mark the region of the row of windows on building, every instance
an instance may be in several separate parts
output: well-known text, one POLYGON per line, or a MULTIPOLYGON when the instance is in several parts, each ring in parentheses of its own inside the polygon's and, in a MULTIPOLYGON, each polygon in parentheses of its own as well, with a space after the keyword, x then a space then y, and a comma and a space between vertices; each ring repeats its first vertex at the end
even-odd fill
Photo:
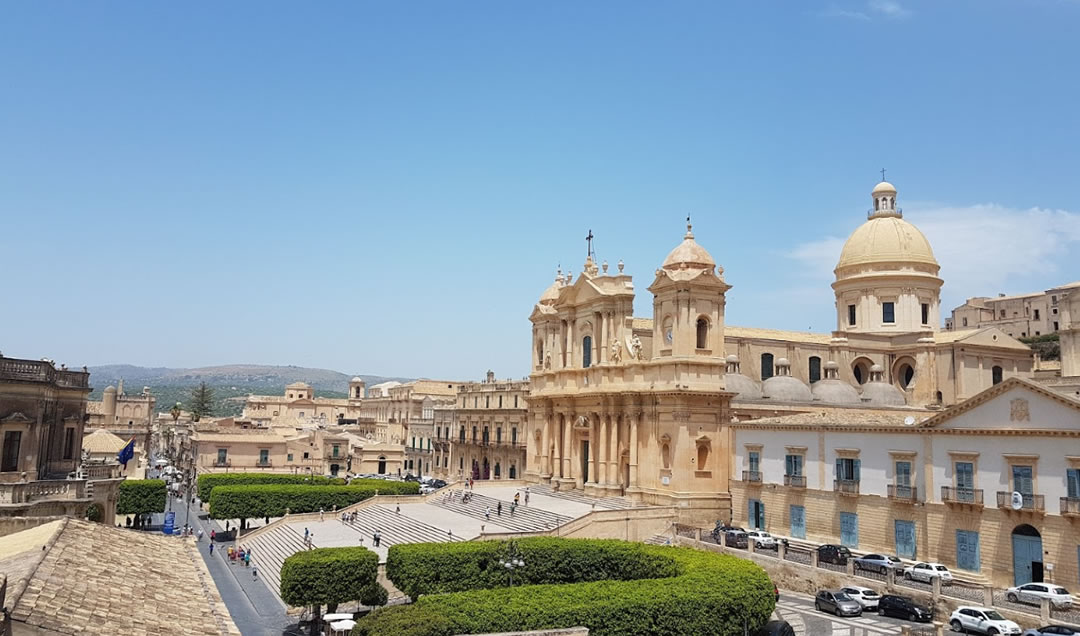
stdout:
MULTIPOLYGON (((471 442, 475 443, 480 442, 486 444, 491 443, 490 430, 488 426, 483 426, 482 430, 477 426, 472 426, 471 442)), ((445 439, 449 440, 451 436, 451 427, 436 427, 436 439, 445 439)), ((510 444, 518 444, 518 427, 510 427, 510 444)), ((495 442, 500 444, 504 441, 503 427, 495 427, 495 442)), ((466 443, 466 426, 459 426, 457 442, 462 443, 466 443)), ((430 451, 430 438, 428 441, 428 448, 430 451)), ((413 445, 415 449, 415 437, 413 445)))
MULTIPOLYGON (((19 465, 22 431, 4 431, 3 446, 0 452, 0 472, 16 472, 20 470, 19 465)), ((63 460, 69 460, 75 459, 75 428, 66 426, 63 450, 63 460)))
MULTIPOLYGON (((960 503, 983 503, 982 490, 975 489, 975 462, 966 460, 955 460, 953 464, 953 485, 943 496, 960 503)), ((1014 462, 1010 463, 1012 492, 1020 493, 1025 508, 1035 507, 1034 470, 1033 465, 1014 462)), ((857 487, 861 479, 861 463, 858 458, 838 456, 835 460, 834 475, 837 490, 854 489, 857 493, 857 487)), ((896 496, 906 499, 917 499, 912 478, 912 462, 908 460, 895 460, 893 466, 893 491, 896 496)), ((805 458, 800 454, 786 454, 785 459, 785 486, 806 486, 803 470, 805 458)), ((1080 510, 1080 468, 1068 468, 1066 472, 1066 505, 1080 510)), ((760 451, 752 450, 747 453, 748 473, 745 480, 762 482, 760 451)))
MULTIPOLYGON (((882 324, 895 324, 895 303, 890 301, 881 302, 882 316, 882 324)), ((930 323, 930 305, 927 303, 921 303, 921 324, 927 327, 930 323)), ((848 315, 848 322, 849 326, 856 326, 857 322, 857 314, 856 305, 850 303, 847 307, 848 315)))
MULTIPOLYGON (((495 408, 502 409, 504 405, 503 395, 498 395, 495 408)), ((519 408, 519 396, 514 394, 511 408, 518 409, 519 408)), ((492 408, 491 395, 485 396, 484 408, 492 408)), ((479 396, 473 396, 473 408, 479 408, 479 396)), ((467 408, 467 397, 462 396, 461 408, 467 408)), ((507 402, 509 405, 509 400, 507 402)))

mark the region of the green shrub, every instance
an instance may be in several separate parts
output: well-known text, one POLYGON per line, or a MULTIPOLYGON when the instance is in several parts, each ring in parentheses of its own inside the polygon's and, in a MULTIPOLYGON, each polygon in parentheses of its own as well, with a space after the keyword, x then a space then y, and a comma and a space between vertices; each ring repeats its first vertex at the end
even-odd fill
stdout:
POLYGON ((291 606, 331 605, 359 600, 367 605, 380 605, 385 603, 387 596, 386 590, 377 582, 378 554, 361 547, 344 547, 340 548, 322 548, 298 552, 285 559, 281 570, 280 591, 282 599, 291 606))
POLYGON ((510 587, 507 574, 497 561, 510 555, 505 542, 479 542, 391 546, 386 570, 393 583, 416 600, 411 606, 377 611, 359 622, 353 636, 388 636, 392 634, 427 636, 563 628, 581 625, 598 635, 641 633, 676 636, 687 634, 741 636, 745 626, 753 632, 764 625, 774 609, 773 586, 764 571, 752 562, 726 555, 689 549, 632 544, 618 541, 542 538, 515 540, 517 552, 527 565, 513 574, 526 585, 510 587))
MULTIPOLYGON (((316 485, 320 486, 333 485, 344 485, 344 480, 339 478, 333 478, 317 475, 310 476, 306 475, 267 473, 211 473, 200 475, 197 480, 198 495, 205 501, 210 501, 213 489, 217 486, 248 485, 269 485, 273 484, 282 485, 290 484, 295 485, 316 485)), ((366 482, 379 480, 362 480, 366 482)))
POLYGON ((156 513, 160 513, 165 510, 167 493, 165 481, 156 479, 140 480, 132 480, 128 479, 120 483, 117 505, 117 514, 136 515, 156 513))
POLYGON ((394 482, 378 480, 365 480, 363 485, 337 486, 257 485, 215 486, 209 502, 209 515, 216 519, 241 519, 284 516, 286 509, 293 513, 316 512, 321 509, 329 512, 336 507, 340 509, 371 497, 378 493, 389 495, 418 494, 420 485, 412 482, 394 482))

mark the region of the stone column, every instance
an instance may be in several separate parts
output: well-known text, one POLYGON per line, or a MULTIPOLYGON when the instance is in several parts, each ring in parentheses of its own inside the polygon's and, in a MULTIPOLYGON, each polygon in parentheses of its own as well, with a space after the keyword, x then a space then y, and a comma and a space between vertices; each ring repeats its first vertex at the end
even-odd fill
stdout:
POLYGON ((597 451, 599 470, 595 480, 599 485, 606 485, 608 481, 607 467, 608 463, 608 456, 607 439, 610 434, 608 424, 609 416, 605 414, 600 416, 600 432, 597 441, 598 446, 597 451))
POLYGON ((639 486, 638 475, 638 425, 640 414, 633 412, 630 416, 630 437, 629 441, 630 447, 630 488, 636 488, 639 486))
POLYGON ((617 487, 620 482, 619 467, 618 438, 619 420, 617 415, 613 414, 608 414, 608 443, 607 458, 608 462, 607 477, 608 484, 612 487, 617 487))
POLYGON ((596 345, 597 349, 595 358, 598 365, 606 361, 607 355, 606 347, 608 334, 606 316, 604 313, 598 314, 600 318, 598 327, 599 335, 596 345))
POLYGON ((574 414, 572 412, 564 415, 563 428, 563 439, 562 456, 563 468, 562 477, 569 480, 572 476, 572 464, 571 460, 574 453, 572 451, 572 433, 574 414))
POLYGON ((544 424, 542 429, 540 455, 541 459, 540 474, 541 478, 551 477, 550 456, 550 438, 552 422, 552 417, 551 413, 545 411, 544 416, 544 424))
POLYGON ((600 459, 601 451, 603 445, 601 439, 602 418, 599 413, 592 413, 592 423, 590 435, 590 483, 597 485, 600 481, 600 469, 601 463, 600 459))

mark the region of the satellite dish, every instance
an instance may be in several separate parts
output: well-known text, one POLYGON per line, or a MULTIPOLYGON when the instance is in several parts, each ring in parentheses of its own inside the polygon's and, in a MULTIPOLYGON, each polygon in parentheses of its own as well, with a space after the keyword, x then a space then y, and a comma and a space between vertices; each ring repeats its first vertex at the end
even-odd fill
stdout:
POLYGON ((1011 508, 1014 510, 1020 510, 1023 506, 1024 502, 1023 495, 1017 491, 1013 491, 1011 497, 1011 508))
POLYGON ((910 426, 914 424, 916 420, 914 416, 913 416, 908 415, 904 420, 904 424, 908 426, 910 426))

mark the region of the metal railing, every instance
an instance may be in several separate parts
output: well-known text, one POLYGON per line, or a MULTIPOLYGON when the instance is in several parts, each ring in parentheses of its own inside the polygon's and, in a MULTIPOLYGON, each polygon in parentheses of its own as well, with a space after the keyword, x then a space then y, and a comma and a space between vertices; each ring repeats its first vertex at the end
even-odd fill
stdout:
POLYGON ((762 473, 759 471, 753 471, 747 470, 742 472, 742 481, 746 482, 755 483, 762 483, 762 473))
POLYGON ((788 487, 797 488, 806 488, 806 477, 803 475, 784 475, 784 485, 788 487))
MULTIPOLYGON (((1040 512, 1045 510, 1044 496, 1033 494, 1022 494, 1022 504, 1019 510, 1035 511, 1040 512)), ((997 499, 997 505, 999 508, 1012 509, 1012 493, 999 491, 996 493, 997 499)))
POLYGON ((984 504, 983 489, 959 488, 948 486, 942 486, 941 498, 944 503, 963 504, 982 506, 984 504))
POLYGON ((859 481, 846 479, 838 479, 834 481, 834 491, 844 495, 859 495, 859 481))
POLYGON ((1060 514, 1065 515, 1080 516, 1080 497, 1060 497, 1060 514))
POLYGON ((913 503, 918 501, 918 497, 917 488, 913 486, 899 485, 888 485, 887 490, 887 494, 888 498, 896 501, 913 503))
POLYGON ((228 459, 224 460, 215 460, 213 465, 216 467, 231 467, 231 460, 228 459))
POLYGON ((265 460, 257 460, 256 465, 258 467, 272 467, 273 464, 271 459, 267 459, 265 460))

